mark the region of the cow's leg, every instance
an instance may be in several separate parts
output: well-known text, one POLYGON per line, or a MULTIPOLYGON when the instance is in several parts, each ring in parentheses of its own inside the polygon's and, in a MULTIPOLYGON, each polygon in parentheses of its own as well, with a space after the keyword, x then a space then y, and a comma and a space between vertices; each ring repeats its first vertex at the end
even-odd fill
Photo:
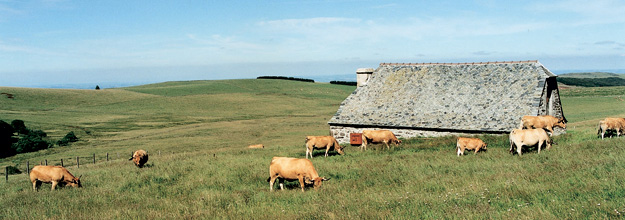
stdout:
POLYGON ((366 137, 365 138, 363 134, 362 141, 362 143, 360 148, 361 150, 362 152, 363 150, 363 146, 365 151, 366 151, 367 144, 366 137))
POLYGON ((306 159, 308 159, 308 158, 309 153, 312 160, 312 152, 311 151, 313 150, 309 150, 311 149, 307 147, 306 150, 306 159))
POLYGON ((58 183, 59 182, 53 181, 52 180, 52 185, 51 190, 55 190, 55 188, 58 183))
POLYGON ((281 178, 277 179, 279 180, 279 183, 281 190, 284 190, 284 185, 285 179, 281 178))
POLYGON ((300 183, 300 186, 303 193, 304 191, 304 189, 305 185, 303 176, 299 176, 298 178, 300 183))
POLYGON ((33 185, 33 189, 36 193, 37 192, 39 187, 41 184, 42 183, 36 180, 33 182, 32 181, 33 185))
POLYGON ((543 141, 539 141, 538 144, 538 154, 540 154, 541 148, 542 144, 543 146, 543 141))
POLYGON ((477 154, 480 149, 479 145, 475 150, 474 155, 478 155, 477 154))
POLYGON ((325 157, 329 156, 328 155, 328 154, 330 147, 328 146, 326 146, 325 157))
POLYGON ((460 147, 457 146, 457 154, 458 158, 462 153, 463 155, 463 152, 460 147))
POLYGON ((273 186, 275 181, 277 177, 272 177, 274 176, 270 177, 270 191, 273 191, 273 186))
POLYGON ((384 141, 384 143, 387 147, 387 150, 390 150, 390 147, 388 143, 390 141, 384 141))
POLYGON ((553 134, 553 132, 554 132, 552 127, 548 127, 546 128, 550 133, 549 132, 550 136, 549 134, 550 138, 553 134))
POLYGON ((518 155, 521 156, 522 154, 522 149, 523 145, 522 144, 520 145, 515 143, 515 147, 516 145, 518 155))

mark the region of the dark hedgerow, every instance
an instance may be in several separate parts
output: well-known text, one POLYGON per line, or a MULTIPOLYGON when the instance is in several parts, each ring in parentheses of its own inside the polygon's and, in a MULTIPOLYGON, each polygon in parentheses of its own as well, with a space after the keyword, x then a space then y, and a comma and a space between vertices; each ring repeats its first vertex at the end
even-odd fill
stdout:
POLYGON ((353 81, 330 81, 331 84, 337 84, 341 85, 356 86, 357 84, 357 82, 353 81))
POLYGON ((278 76, 260 76, 256 78, 259 79, 273 79, 290 80, 306 82, 309 82, 314 83, 315 81, 311 79, 299 78, 292 77, 278 76))

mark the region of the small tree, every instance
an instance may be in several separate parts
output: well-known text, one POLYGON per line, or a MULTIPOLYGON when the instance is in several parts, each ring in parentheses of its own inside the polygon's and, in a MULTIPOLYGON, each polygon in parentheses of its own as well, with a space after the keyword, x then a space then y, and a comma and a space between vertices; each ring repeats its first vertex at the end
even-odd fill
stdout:
POLYGON ((63 138, 58 141, 57 140, 57 145, 61 146, 65 146, 69 145, 69 143, 75 142, 79 140, 79 138, 75 135, 73 131, 70 131, 70 132, 63 137, 63 138))
POLYGON ((100 89, 99 85, 96 85, 95 90, 100 90, 100 89))
POLYGON ((18 119, 11 121, 11 125, 14 129, 14 130, 20 134, 27 134, 29 133, 29 129, 25 126, 25 124, 23 120, 16 120, 18 119))

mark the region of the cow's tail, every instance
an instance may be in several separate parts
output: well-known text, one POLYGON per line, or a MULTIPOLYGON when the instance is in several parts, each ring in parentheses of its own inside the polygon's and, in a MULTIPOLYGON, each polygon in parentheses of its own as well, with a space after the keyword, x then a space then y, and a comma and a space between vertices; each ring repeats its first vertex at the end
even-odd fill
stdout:
POLYGON ((270 177, 265 181, 270 182, 271 177, 270 177))

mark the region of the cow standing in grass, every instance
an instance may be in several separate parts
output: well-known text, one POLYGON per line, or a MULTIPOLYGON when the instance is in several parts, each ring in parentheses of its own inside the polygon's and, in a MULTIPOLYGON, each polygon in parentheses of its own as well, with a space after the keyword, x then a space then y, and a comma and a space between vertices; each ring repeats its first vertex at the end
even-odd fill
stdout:
POLYGON ((319 176, 311 161, 307 159, 292 158, 284 157, 273 157, 269 169, 269 173, 270 177, 266 180, 270 183, 270 191, 273 191, 273 186, 276 179, 278 179, 280 186, 281 190, 284 190, 284 180, 290 181, 299 180, 300 186, 303 192, 306 185, 313 185, 314 189, 316 189, 320 187, 323 181, 327 181, 328 179, 319 176))
POLYGON ((306 157, 307 159, 309 154, 311 159, 312 159, 313 155, 313 150, 316 149, 325 149, 325 157, 329 156, 328 155, 328 152, 333 149, 341 155, 345 154, 344 153, 343 149, 339 144, 337 140, 332 136, 306 136, 305 142, 306 148, 306 157))
POLYGON ((263 144, 257 144, 255 145, 249 145, 248 148, 253 149, 263 149, 265 148, 263 144))
POLYGON ((602 139, 604 139, 604 135, 608 130, 612 130, 616 131, 617 135, 617 137, 621 135, 624 132, 625 128, 625 118, 607 118, 599 122, 598 136, 600 134, 602 139))
POLYGON ((477 138, 472 138, 458 137, 457 140, 457 156, 464 155, 465 148, 467 150, 475 150, 476 155, 478 151, 483 150, 487 150, 487 144, 482 141, 481 139, 477 138))
POLYGON ((51 190, 55 190, 57 185, 62 186, 68 185, 74 187, 82 187, 80 177, 77 178, 70 173, 67 169, 61 166, 34 166, 30 173, 30 181, 32 182, 34 191, 38 191, 38 189, 42 183, 51 183, 52 185, 51 190))
POLYGON ((146 151, 142 150, 138 150, 134 152, 132 157, 128 160, 132 160, 134 163, 134 164, 140 168, 142 168, 148 160, 148 154, 146 151))
POLYGON ((387 147, 387 149, 390 149, 389 143, 391 143, 397 146, 397 145, 401 144, 401 140, 398 140, 397 138, 391 131, 387 130, 363 130, 362 136, 362 140, 363 142, 361 146, 361 150, 362 150, 364 146, 364 150, 366 150, 368 144, 384 143, 387 147))
POLYGON ((550 132, 550 136, 554 135, 553 134, 553 127, 560 127, 564 129, 566 129, 566 123, 563 117, 561 118, 557 118, 550 115, 541 115, 539 116, 524 116, 523 115, 521 124, 520 129, 530 129, 534 128, 535 129, 539 128, 544 129, 550 132))
POLYGON ((543 144, 547 144, 547 149, 551 149, 551 141, 548 135, 544 129, 515 129, 511 131, 509 136, 510 146, 510 152, 512 153, 515 146, 519 157, 522 153, 522 147, 525 146, 529 147, 536 145, 538 146, 538 153, 540 153, 541 147, 543 144))

